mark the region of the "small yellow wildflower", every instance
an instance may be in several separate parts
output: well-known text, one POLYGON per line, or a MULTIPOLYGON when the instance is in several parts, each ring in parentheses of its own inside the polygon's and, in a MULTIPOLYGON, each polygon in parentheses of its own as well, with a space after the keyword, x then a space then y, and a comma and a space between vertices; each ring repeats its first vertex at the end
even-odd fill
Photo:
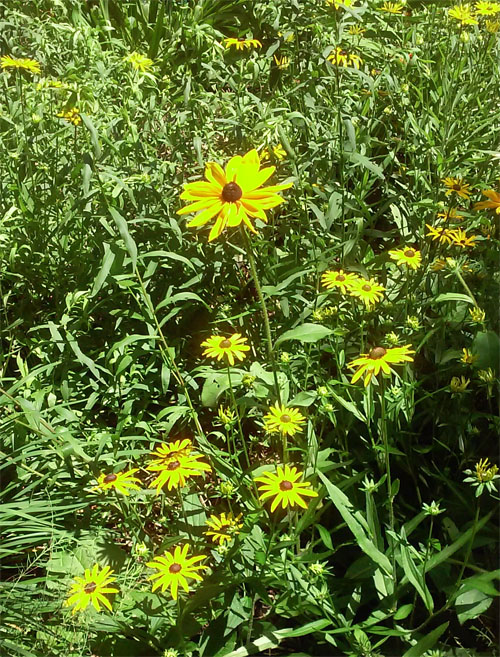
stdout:
POLYGON ((463 352, 461 359, 460 359, 462 363, 471 365, 472 364, 478 359, 478 356, 474 354, 466 348, 463 348, 462 352, 463 352))
POLYGON ((392 250, 388 252, 391 259, 395 260, 397 265, 405 265, 410 268, 415 270, 419 268, 421 264, 421 252, 415 249, 407 247, 402 249, 392 250))
POLYGON ((276 55, 274 55, 273 58, 276 65, 279 69, 283 70, 289 67, 290 63, 290 58, 286 56, 279 57, 276 55))
POLYGON ((456 246, 464 248, 469 247, 473 247, 476 245, 477 235, 472 235, 468 236, 466 231, 460 229, 450 231, 451 243, 456 246))
POLYGON ((495 213, 500 215, 500 193, 499 193, 492 189, 488 190, 484 190, 482 193, 490 200, 475 203, 474 208, 475 210, 488 209, 495 210, 495 213))
POLYGON ((457 194, 460 198, 468 199, 471 194, 470 189, 470 184, 466 183, 461 177, 445 177, 442 181, 447 189, 445 195, 447 196, 453 193, 457 194))
POLYGON ((58 118, 62 118, 66 121, 76 126, 80 125, 82 121, 80 114, 80 110, 75 107, 67 110, 64 110, 58 113, 57 116, 58 118))
POLYGON ((270 407, 268 414, 264 416, 264 427, 266 432, 271 433, 280 433, 292 436, 302 431, 302 425, 305 423, 306 419, 297 408, 281 406, 278 403, 274 406, 270 407))
POLYGON ((451 392, 456 393, 460 393, 465 391, 471 381, 463 376, 460 377, 452 377, 450 384, 450 388, 451 392))
POLYGON ((225 48, 227 49, 234 46, 236 50, 241 50, 253 48, 261 48, 262 44, 259 40, 255 39, 246 39, 230 38, 226 38, 224 41, 225 48))
POLYGON ((494 478, 498 471, 498 465, 491 465, 488 458, 485 459, 481 459, 476 465, 476 475, 478 482, 482 483, 490 481, 494 478))
POLYGON ((460 4, 454 6, 448 10, 449 17, 459 21, 461 25, 475 25, 479 23, 474 17, 474 10, 466 5, 460 4))
POLYGON ((471 320, 476 323, 483 323, 485 320, 485 311, 478 307, 476 307, 472 309, 468 309, 471 316, 471 320))
POLYGON ((334 51, 328 55, 327 60, 336 65, 346 67, 353 66, 358 70, 363 61, 357 54, 349 52, 337 46, 334 51))
POLYGON ((285 158, 287 154, 283 147, 281 143, 278 143, 277 145, 273 147, 273 153, 276 159, 281 160, 285 158))
POLYGON ((487 16, 491 16, 500 13, 500 3, 486 0, 481 0, 476 3, 475 8, 477 15, 487 16))
POLYGON ((349 34, 354 35, 360 36, 364 34, 366 31, 366 29, 362 27, 358 24, 354 24, 349 27, 348 32, 349 34))
POLYGON ((326 3, 330 6, 334 6, 337 10, 343 6, 344 7, 353 7, 355 4, 356 0, 326 0, 326 3))
POLYGON ((388 13, 397 14, 402 14, 403 8, 404 8, 404 4, 400 2, 391 2, 387 1, 383 3, 382 7, 378 7, 379 11, 383 11, 388 13))
POLYGON ((151 69, 154 64, 153 60, 150 59, 144 55, 134 51, 122 59, 131 64, 134 69, 144 73, 151 69))
POLYGON ((3 69, 12 68, 24 70, 34 74, 40 74, 41 70, 40 63, 35 60, 27 58, 14 58, 9 55, 5 55, 0 57, 0 68, 3 69))

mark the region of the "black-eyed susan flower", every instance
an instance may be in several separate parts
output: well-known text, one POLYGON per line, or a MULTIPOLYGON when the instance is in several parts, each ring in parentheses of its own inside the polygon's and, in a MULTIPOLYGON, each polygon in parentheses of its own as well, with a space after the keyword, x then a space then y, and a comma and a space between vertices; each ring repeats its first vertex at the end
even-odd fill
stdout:
POLYGON ((342 7, 347 7, 347 8, 355 6, 356 0, 326 0, 326 3, 331 6, 334 6, 337 10, 341 8, 342 7))
POLYGON ((302 415, 298 409, 284 406, 277 403, 275 406, 270 407, 268 414, 264 416, 264 428, 267 433, 279 433, 292 436, 298 432, 302 431, 302 426, 307 419, 302 415))
POLYGON ((459 21, 461 25, 475 25, 479 23, 474 17, 474 9, 466 5, 459 4, 449 8, 448 13, 449 17, 459 21))
POLYGON ((462 352, 461 361, 462 363, 472 365, 478 359, 478 355, 472 353, 469 349, 463 347, 462 352))
POLYGON ((290 63, 290 58, 286 56, 278 57, 280 56, 274 55, 273 58, 276 65, 278 69, 283 70, 289 67, 290 63))
POLYGON ((169 587, 173 598, 177 600, 179 584, 185 592, 189 592, 189 588, 188 579, 193 579, 199 581, 203 579, 199 572, 206 569, 207 567, 199 563, 207 557, 203 555, 188 558, 189 547, 186 543, 183 547, 177 546, 173 552, 167 552, 151 561, 146 564, 150 568, 159 570, 147 579, 153 581, 152 590, 153 592, 160 588, 163 593, 169 587))
POLYGON ((356 24, 349 26, 348 31, 349 35, 359 36, 363 35, 366 31, 366 29, 362 27, 358 24, 356 24))
POLYGON ((135 70, 142 72, 146 72, 154 66, 154 61, 142 54, 134 51, 125 57, 124 56, 123 61, 130 63, 135 70))
POLYGON ((485 316, 485 311, 478 307, 474 307, 473 309, 469 309, 469 313, 471 317, 471 321, 475 323, 483 323, 485 320, 486 314, 485 316))
POLYGON ((246 39, 230 38, 226 38, 224 41, 225 48, 235 47, 236 50, 241 50, 253 48, 261 48, 262 44, 259 40, 255 39, 246 39))
POLYGON ((0 57, 0 69, 6 69, 11 68, 25 70, 31 73, 36 74, 40 74, 41 70, 41 67, 39 62, 35 60, 27 58, 14 58, 9 55, 5 55, 0 57))
POLYGON ((496 15, 494 14, 500 13, 500 2, 494 2, 486 0, 481 0, 476 3, 475 7, 476 15, 489 16, 496 15))
POLYGON ((241 336, 237 332, 228 338, 221 336, 212 336, 200 344, 206 348, 202 355, 221 360, 225 358, 232 367, 235 362, 235 358, 241 361, 246 357, 246 353, 251 348, 245 344, 247 338, 241 336))
POLYGON ((327 56, 327 60, 333 64, 337 66, 341 66, 345 67, 352 66, 358 70, 363 61, 360 56, 354 53, 349 52, 345 50, 340 47, 336 47, 334 51, 327 56))
POLYGON ((185 486, 188 479, 195 476, 201 476, 203 473, 211 470, 211 466, 202 460, 203 454, 193 454, 192 452, 188 455, 180 455, 173 459, 155 459, 146 469, 149 471, 159 473, 157 477, 150 485, 156 488, 157 495, 166 484, 168 490, 185 486))
POLYGON ((421 252, 410 247, 407 248, 392 250, 388 252, 391 259, 395 260, 397 265, 404 265, 412 269, 417 269, 420 267, 422 258, 421 257, 421 252))
POLYGON ((57 114, 57 118, 62 118, 69 123, 71 123, 76 126, 80 125, 82 123, 82 119, 80 115, 80 110, 75 107, 62 111, 57 114))
POLYGON ((471 380, 465 378, 464 376, 458 377, 456 376, 451 378, 450 383, 450 389, 452 393, 460 393, 465 392, 471 380))
POLYGON ((500 193, 499 193, 492 189, 488 190, 485 190, 481 193, 490 200, 475 203, 474 208, 475 210, 488 209, 494 210, 496 214, 500 214, 500 193))
POLYGON ((294 467, 286 466, 277 466, 276 473, 266 472, 255 478, 260 492, 259 498, 264 501, 272 497, 271 513, 281 504, 283 510, 288 506, 293 507, 296 505, 306 509, 308 507, 303 497, 317 497, 318 493, 310 488, 311 484, 307 481, 303 482, 299 482, 303 474, 294 467))
POLYGON ((442 181, 446 188, 445 194, 446 196, 450 195, 454 193, 460 197, 468 200, 471 194, 470 188, 470 184, 466 183, 463 178, 459 177, 445 177, 442 181))
POLYGON ((455 208, 449 208, 445 211, 437 213, 437 218, 447 222, 455 223, 459 223, 463 221, 464 215, 460 214, 455 208))
POLYGON ((226 165, 225 172, 216 162, 208 162, 205 173, 208 182, 203 181, 186 184, 180 198, 186 200, 195 202, 177 211, 181 215, 196 212, 200 213, 186 225, 190 227, 202 226, 216 216, 216 221, 209 234, 209 241, 216 239, 227 226, 234 227, 244 223, 252 232, 256 232, 250 218, 258 218, 267 223, 266 210, 276 207, 285 200, 276 193, 293 185, 289 183, 260 188, 275 171, 275 167, 271 166, 260 170, 260 158, 255 148, 243 156, 232 157, 226 165))
POLYGON ((370 352, 363 354, 358 358, 349 363, 348 367, 353 369, 358 368, 352 378, 352 383, 356 383, 364 374, 364 382, 365 388, 370 383, 372 376, 376 376, 381 372, 389 377, 394 371, 390 365, 408 362, 412 362, 413 358, 410 354, 416 353, 411 349, 411 345, 400 346, 387 349, 383 347, 374 347, 370 352))
POLYGON ((138 483, 140 483, 140 479, 133 476, 138 470, 137 467, 126 472, 110 473, 106 474, 102 473, 98 478, 98 482, 95 490, 105 491, 113 489, 127 496, 130 490, 135 490, 139 489, 138 483))
POLYGON ((107 566, 99 571, 99 565, 95 564, 92 569, 86 569, 83 577, 75 577, 74 582, 69 592, 69 597, 65 602, 65 606, 75 605, 72 611, 73 614, 86 608, 91 603, 97 612, 101 612, 101 604, 111 611, 112 607, 110 602, 106 596, 110 594, 117 593, 118 589, 108 586, 117 579, 111 575, 114 571, 107 566))
POLYGON ((227 542, 231 541, 232 537, 240 533, 240 529, 243 527, 243 523, 241 522, 242 514, 234 517, 232 512, 227 513, 223 512, 219 516, 215 515, 211 515, 209 519, 206 520, 206 525, 210 528, 204 533, 208 536, 211 537, 213 541, 221 545, 227 542))
POLYGON ((467 232, 459 228, 455 230, 450 231, 451 242, 454 246, 458 246, 462 248, 471 247, 476 246, 477 236, 475 235, 468 235, 467 232))
POLYGON ((426 224, 428 231, 426 234, 427 237, 431 237, 433 241, 438 241, 442 244, 451 244, 453 240, 453 229, 448 229, 441 225, 433 226, 426 224))
POLYGON ((161 446, 154 450, 151 454, 151 456, 155 457, 155 461, 168 463, 170 461, 175 460, 179 457, 189 455, 194 448, 192 441, 189 439, 179 439, 181 440, 172 441, 168 443, 162 443, 161 446))
POLYGON ((395 2, 385 1, 382 6, 378 8, 379 10, 387 13, 396 14, 402 14, 403 8, 404 8, 404 4, 400 2, 395 2))
POLYGON ((322 284, 328 289, 338 288, 343 294, 349 291, 354 283, 358 280, 358 276, 356 274, 345 272, 342 270, 336 271, 328 270, 322 274, 322 284))
POLYGON ((361 300, 369 308, 374 305, 383 298, 383 292, 386 289, 373 278, 367 279, 358 278, 352 285, 349 291, 351 295, 361 300))

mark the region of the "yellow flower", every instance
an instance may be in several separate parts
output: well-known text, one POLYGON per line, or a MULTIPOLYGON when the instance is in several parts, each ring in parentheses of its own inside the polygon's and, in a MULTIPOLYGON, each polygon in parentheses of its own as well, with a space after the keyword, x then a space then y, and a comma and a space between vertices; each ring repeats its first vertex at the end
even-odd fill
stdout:
POLYGON ((471 365, 472 364, 478 359, 478 356, 471 353, 467 348, 463 348, 463 354, 460 360, 461 360, 462 363, 471 365))
POLYGON ((114 488, 117 491, 125 495, 129 495, 129 490, 140 489, 136 482, 140 483, 140 480, 132 475, 139 470, 136 468, 126 472, 122 472, 105 474, 101 474, 98 479, 98 483, 94 490, 106 491, 114 488))
POLYGON ((281 58, 275 55, 273 57, 276 65, 279 69, 283 70, 289 67, 290 63, 290 58, 286 56, 282 56, 281 58))
POLYGON ((317 497, 318 493, 308 488, 312 485, 308 482, 298 482, 303 473, 299 472, 296 467, 283 466, 277 466, 276 473, 266 472, 259 476, 255 477, 255 481, 259 484, 258 488, 261 493, 258 497, 263 501, 269 498, 274 498, 271 507, 271 513, 281 504, 283 510, 288 506, 293 507, 297 505, 303 508, 307 508, 307 504, 302 497, 317 497))
POLYGON ((494 20, 487 20, 485 24, 486 30, 490 33, 492 34, 496 34, 500 29, 500 21, 498 20, 492 21, 494 20))
POLYGON ((395 260, 397 265, 405 265, 415 270, 419 268, 421 264, 421 252, 412 248, 403 248, 405 249, 393 250, 388 252, 391 259, 395 260))
POLYGON ((343 6, 344 7, 353 7, 355 4, 356 0, 326 0, 326 3, 331 6, 334 6, 337 10, 343 6))
POLYGON ((453 230, 438 226, 434 227, 428 224, 425 224, 429 231, 426 235, 429 237, 432 237, 432 241, 437 240, 442 244, 451 244, 453 240, 453 230))
POLYGON ((458 212, 455 208, 450 208, 445 211, 437 213, 438 218, 444 221, 448 221, 452 223, 458 223, 463 221, 463 215, 458 212))
POLYGON ((34 74, 40 74, 41 70, 40 63, 35 60, 27 58, 14 58, 9 55, 5 55, 0 57, 0 68, 2 69, 13 68, 25 70, 30 72, 34 74))
POLYGON ((180 440, 172 441, 168 443, 162 443, 161 446, 152 452, 150 455, 156 457, 155 461, 167 463, 182 456, 188 456, 194 448, 191 439, 182 439, 180 440))
POLYGON ((361 35, 365 33, 366 29, 362 27, 358 24, 354 24, 349 27, 348 32, 349 34, 354 35, 361 35))
POLYGON ((337 272, 329 270, 322 274, 322 284, 328 289, 339 288, 342 293, 345 293, 350 290, 355 282, 359 280, 359 277, 355 274, 351 273, 347 273, 342 270, 337 272))
POLYGON ((99 573, 99 567, 96 563, 92 570, 86 569, 83 577, 76 577, 73 585, 69 592, 69 598, 64 602, 65 606, 75 605, 72 611, 73 614, 86 608, 91 602, 97 612, 101 611, 100 604, 104 605, 107 609, 111 611, 111 605, 106 595, 119 592, 119 590, 108 585, 117 579, 111 576, 114 571, 106 565, 99 573))
POLYGON ((227 49, 233 46, 238 50, 244 51, 244 47, 248 49, 252 48, 261 48, 262 44, 259 40, 255 39, 245 39, 229 38, 224 39, 225 48, 227 49))
POLYGON ((490 481, 494 478, 498 471, 498 465, 491 465, 488 458, 485 459, 481 459, 476 465, 476 476, 477 480, 481 483, 490 481))
POLYGON ((371 278, 368 280, 362 278, 358 278, 351 286, 350 291, 351 296, 355 296, 365 303, 368 308, 374 305, 383 298, 384 287, 378 283, 375 279, 371 278))
POLYGON ((206 520, 206 524, 210 529, 204 533, 208 536, 211 536, 213 541, 220 544, 231 541, 233 536, 240 533, 240 529, 243 527, 243 523, 239 522, 243 515, 241 514, 234 518, 232 512, 226 513, 223 512, 220 516, 212 515, 206 520))
POLYGON ((401 14, 404 6, 404 4, 400 2, 391 2, 385 1, 387 2, 384 2, 383 6, 378 9, 381 11, 383 11, 394 14, 401 14))
POLYGON ((289 408, 283 405, 276 404, 275 406, 270 407, 268 414, 264 416, 264 428, 267 433, 280 433, 292 436, 303 430, 301 425, 307 421, 297 408, 289 408))
POLYGON ((469 189, 471 184, 466 183, 462 178, 458 177, 445 177, 442 181, 447 189, 445 193, 446 196, 455 193, 460 197, 465 199, 469 198, 471 193, 469 189))
POLYGON ((448 15, 453 18, 460 22, 462 26, 465 25, 474 25, 479 23, 474 17, 474 10, 471 8, 462 4, 454 6, 448 10, 448 15))
POLYGON ((485 319, 485 311, 478 307, 474 307, 473 309, 469 309, 469 312, 471 316, 471 320, 474 322, 479 323, 483 323, 485 319))
POLYGON ((441 258, 436 258, 438 259, 434 260, 430 267, 432 271, 441 271, 446 268, 447 264, 446 260, 445 260, 441 258))
POLYGON ((283 147, 281 143, 278 143, 277 145, 273 147, 273 153, 276 159, 281 160, 285 158, 287 154, 283 147))
POLYGON ((400 364, 406 362, 413 362, 413 357, 409 355, 415 353, 411 348, 411 344, 399 347, 395 347, 387 349, 383 347, 375 347, 368 353, 362 355, 348 364, 348 368, 358 368, 352 379, 352 383, 356 383, 365 373, 364 384, 365 388, 370 383, 372 376, 377 376, 381 370, 383 374, 390 375, 394 370, 389 366, 392 364, 400 364))
POLYGON ((488 209, 494 209, 496 214, 500 214, 500 194, 492 189, 490 190, 484 190, 482 193, 490 200, 475 203, 474 208, 475 210, 488 209))
POLYGON ((460 377, 452 377, 450 382, 450 386, 451 392, 455 393, 464 392, 468 386, 471 381, 463 376, 460 377))
POLYGON ((481 0, 476 3, 475 9, 477 15, 489 16, 494 15, 500 12, 500 3, 485 0, 481 0))
POLYGON ((465 230, 459 229, 449 231, 450 238, 453 245, 462 247, 463 248, 470 247, 474 247, 476 244, 477 236, 475 235, 468 236, 465 230))
POLYGON ((360 64, 364 61, 357 54, 349 52, 337 46, 334 51, 328 55, 327 60, 331 61, 334 65, 340 66, 347 67, 351 65, 358 69, 360 68, 360 64))
POLYGON ((170 588, 172 597, 176 600, 178 596, 178 592, 179 584, 187 592, 189 592, 189 585, 186 578, 202 581, 202 578, 198 571, 207 569, 207 566, 201 565, 194 565, 207 558, 204 555, 187 558, 189 547, 186 543, 183 547, 177 546, 173 553, 167 552, 145 565, 159 571, 148 578, 150 580, 156 580, 151 587, 153 592, 161 587, 163 593, 169 586, 170 588))
POLYGON ((278 205, 284 201, 276 192, 292 187, 291 183, 260 188, 276 170, 274 166, 260 170, 260 159, 256 150, 251 150, 244 157, 238 156, 232 157, 226 166, 225 173, 218 163, 210 162, 206 165, 205 175, 209 182, 202 181, 186 184, 180 198, 196 202, 181 209, 177 213, 181 215, 201 211, 197 216, 188 223, 188 227, 202 226, 214 217, 218 217, 209 235, 209 241, 216 239, 227 226, 232 227, 237 226, 244 222, 252 232, 257 232, 249 219, 253 217, 268 222, 265 211, 278 205))
POLYGON ((229 428, 235 424, 237 420, 236 415, 234 411, 228 408, 225 408, 221 405, 218 410, 218 417, 220 421, 224 427, 229 428))
POLYGON ((263 148, 260 153, 260 161, 262 162, 266 161, 270 159, 270 156, 269 149, 265 148, 263 148))
POLYGON ((487 368, 489 369, 483 370, 479 370, 478 372, 478 376, 481 381, 489 385, 493 384, 495 377, 494 373, 491 367, 487 368))
POLYGON ((201 346, 206 348, 202 355, 221 360, 225 356, 232 367, 235 362, 235 357, 241 361, 246 357, 245 352, 249 351, 250 347, 244 343, 248 340, 237 333, 227 338, 220 336, 213 336, 201 343, 201 346))
POLYGON ((146 469, 153 472, 160 472, 159 476, 151 483, 152 487, 155 487, 158 495, 163 486, 167 485, 168 490, 185 486, 187 479, 193 476, 201 476, 203 472, 211 471, 211 466, 204 462, 200 462, 199 459, 203 458, 203 454, 195 454, 191 453, 188 455, 180 455, 173 459, 155 459, 146 469))
POLYGON ((154 66, 154 62, 146 56, 134 51, 125 57, 124 56, 123 61, 130 63, 135 70, 142 72, 146 72, 154 66))
POLYGON ((80 125, 82 121, 80 114, 80 110, 77 108, 72 108, 67 110, 59 112, 57 115, 58 118, 62 118, 68 122, 76 126, 80 125))

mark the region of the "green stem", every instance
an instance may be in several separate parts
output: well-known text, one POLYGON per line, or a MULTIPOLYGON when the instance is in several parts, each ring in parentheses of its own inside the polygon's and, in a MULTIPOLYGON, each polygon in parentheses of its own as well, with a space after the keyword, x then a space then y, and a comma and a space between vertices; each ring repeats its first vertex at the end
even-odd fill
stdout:
MULTIPOLYGON (((385 460, 385 467, 387 482, 387 489, 389 505, 390 527, 392 533, 394 533, 395 524, 394 515, 391 472, 390 463, 390 457, 388 441, 387 428, 386 406, 385 397, 385 382, 382 374, 380 378, 381 389, 380 393, 381 415, 381 432, 383 441, 385 460)), ((391 537, 390 543, 392 547, 393 573, 394 581, 396 577, 395 556, 393 541, 391 537)))
POLYGON ((244 451, 248 469, 252 468, 251 467, 245 437, 243 433, 239 411, 236 401, 232 385, 231 374, 229 364, 227 370, 230 395, 232 404, 236 414, 238 427, 239 431, 240 437, 244 451))
POLYGON ((457 267, 456 269, 455 267, 454 272, 458 279, 461 283, 464 288, 473 301, 476 307, 480 307, 479 306, 472 292, 459 271, 457 267))

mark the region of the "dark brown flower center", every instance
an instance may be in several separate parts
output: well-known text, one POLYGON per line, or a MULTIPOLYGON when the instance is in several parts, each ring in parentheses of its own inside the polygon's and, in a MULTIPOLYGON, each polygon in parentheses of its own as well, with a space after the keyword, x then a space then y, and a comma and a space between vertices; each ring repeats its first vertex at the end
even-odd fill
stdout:
POLYGON ((281 491, 288 491, 292 489, 293 487, 293 483, 287 480, 283 480, 280 484, 279 486, 281 491))
POLYGON ((167 470, 169 470, 171 471, 176 469, 180 467, 180 462, 177 460, 173 460, 175 461, 171 461, 167 466, 167 470))
POLYGON ((404 256, 409 258, 413 258, 415 255, 415 251, 412 249, 408 249, 404 252, 404 256))
POLYGON ((224 187, 222 191, 222 197, 224 201, 229 202, 235 202, 239 200, 242 196, 242 190, 240 186, 234 182, 228 182, 224 187))
POLYGON ((346 277, 344 275, 340 274, 338 274, 336 279, 338 282, 342 282, 346 280, 346 277))
POLYGON ((460 191, 462 187, 461 184, 457 183, 456 182, 453 186, 453 190, 458 191, 460 191))
POLYGON ((227 349, 231 347, 231 342, 229 339, 225 339, 219 344, 220 348, 227 349))
POLYGON ((291 421, 291 419, 289 415, 287 414, 283 414, 280 419, 281 422, 283 423, 287 423, 291 421))
POLYGON ((369 358, 372 359, 376 360, 382 358, 387 352, 386 348, 380 347, 375 347, 375 348, 371 350, 369 354, 369 358))
POLYGON ((96 590, 97 586, 97 585, 94 581, 90 582, 84 587, 84 591, 85 593, 90 595, 91 594, 96 590))
POLYGON ((104 477, 103 482, 107 484, 107 483, 111 483, 117 480, 117 475, 113 473, 110 473, 104 477))
POLYGON ((349 55, 348 51, 342 49, 341 51, 340 49, 339 56, 342 57, 348 57, 349 55))
POLYGON ((177 563, 173 563, 169 568, 169 572, 173 574, 177 573, 181 571, 181 565, 177 563))
POLYGON ((362 286, 362 290, 366 292, 368 292, 372 290, 371 286, 368 284, 366 284, 362 286))

